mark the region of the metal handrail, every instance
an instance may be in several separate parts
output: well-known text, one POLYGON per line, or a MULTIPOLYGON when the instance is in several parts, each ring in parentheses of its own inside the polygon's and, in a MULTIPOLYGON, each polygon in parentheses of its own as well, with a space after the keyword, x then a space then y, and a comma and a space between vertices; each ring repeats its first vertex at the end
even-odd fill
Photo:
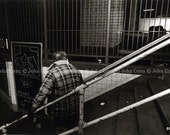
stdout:
MULTIPOLYGON (((165 90, 161 92, 149 97, 137 102, 123 108, 115 111, 106 115, 91 121, 87 123, 84 123, 83 128, 85 128, 95 124, 102 121, 117 115, 125 112, 135 108, 142 105, 157 99, 167 95, 170 94, 170 89, 166 89, 168 90, 165 90)), ((76 127, 72 129, 58 135, 67 135, 71 133, 79 131, 79 127, 76 127)))
POLYGON ((170 33, 168 34, 167 34, 163 36, 162 37, 157 39, 158 40, 155 40, 152 42, 148 44, 133 52, 117 61, 113 63, 102 69, 90 76, 84 79, 84 81, 85 83, 95 78, 96 77, 101 75, 102 74, 103 74, 109 70, 110 70, 119 65, 122 63, 123 63, 128 60, 134 57, 144 51, 145 51, 150 48, 163 41, 169 38, 170 38, 170 33))
MULTIPOLYGON (((88 82, 87 79, 86 79, 84 84, 82 84, 75 89, 73 90, 69 93, 53 101, 48 103, 49 104, 44 105, 37 109, 34 113, 36 113, 61 100, 77 92, 85 89, 91 85, 114 73, 127 66, 141 59, 158 50, 164 47, 169 44, 170 44, 170 39, 166 39, 170 37, 170 34, 166 34, 168 35, 162 37, 158 40, 157 40, 151 44, 149 44, 149 46, 141 48, 141 50, 139 51, 135 51, 132 56, 132 54, 125 58, 123 58, 116 62, 108 66, 102 70, 97 74, 94 76, 93 74, 90 78, 89 76, 88 82), (148 49, 149 47, 149 50, 146 51, 146 48, 148 49), (145 52, 141 53, 141 52, 145 50, 145 52), (126 60, 130 59, 129 60, 129 61, 126 60), (114 66, 118 65, 117 66, 117 67, 114 66), (154 45, 157 44, 156 46, 154 45), (161 44, 158 44, 159 43, 161 44), (137 55, 138 54, 140 55, 137 55), (135 56, 137 57, 134 57, 135 56), (122 63, 123 62, 125 63, 122 63), (114 67, 116 68, 113 68, 114 67)), ((10 123, 8 123, 0 127, 0 131, 1 129, 2 131, 8 127, 18 122, 19 121, 24 119, 28 117, 28 114, 26 114, 24 115, 18 119, 17 119, 10 123)))

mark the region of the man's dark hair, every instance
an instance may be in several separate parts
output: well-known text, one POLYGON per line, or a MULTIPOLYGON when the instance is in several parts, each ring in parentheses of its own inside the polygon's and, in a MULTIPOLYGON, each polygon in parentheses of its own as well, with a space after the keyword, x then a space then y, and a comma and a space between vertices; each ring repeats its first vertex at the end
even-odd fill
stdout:
POLYGON ((66 52, 62 51, 57 51, 59 52, 55 52, 52 57, 54 61, 55 59, 55 61, 62 60, 67 60, 68 58, 66 52))

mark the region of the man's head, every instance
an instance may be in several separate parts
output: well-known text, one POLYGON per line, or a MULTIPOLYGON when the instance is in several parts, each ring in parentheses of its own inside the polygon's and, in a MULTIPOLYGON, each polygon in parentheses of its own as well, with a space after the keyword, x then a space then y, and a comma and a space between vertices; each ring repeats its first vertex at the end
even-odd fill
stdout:
POLYGON ((67 60, 68 58, 66 52, 62 51, 58 51, 60 52, 55 52, 52 57, 53 57, 53 60, 56 61, 63 60, 67 60))

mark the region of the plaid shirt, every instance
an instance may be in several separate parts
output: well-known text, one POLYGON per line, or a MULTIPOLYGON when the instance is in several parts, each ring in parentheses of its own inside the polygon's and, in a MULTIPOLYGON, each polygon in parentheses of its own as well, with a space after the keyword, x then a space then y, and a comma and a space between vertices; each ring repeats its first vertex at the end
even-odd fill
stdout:
MULTIPOLYGON (((81 73, 72 65, 70 64, 65 60, 61 60, 54 63, 50 67, 49 71, 45 77, 45 78, 42 84, 38 93, 33 101, 33 105, 32 106, 33 108, 37 108, 42 105, 43 101, 48 97, 48 100, 49 102, 54 100, 64 95, 65 95, 74 89, 82 83, 83 81, 81 73)), ((78 113, 79 101, 79 95, 80 94, 76 93, 67 98, 63 99, 55 104, 49 107, 48 108, 48 113, 57 117, 68 117, 78 113)))

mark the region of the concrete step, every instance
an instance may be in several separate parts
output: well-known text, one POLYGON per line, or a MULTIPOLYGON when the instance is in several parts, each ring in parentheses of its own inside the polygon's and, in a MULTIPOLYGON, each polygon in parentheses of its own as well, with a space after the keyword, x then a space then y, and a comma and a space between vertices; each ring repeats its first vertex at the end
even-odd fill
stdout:
MULTIPOLYGON (((85 121, 87 122, 95 119, 110 113, 116 110, 117 110, 118 106, 118 96, 119 98, 118 92, 116 92, 113 90, 98 97, 85 103, 85 121), (104 103, 104 105, 100 104, 103 103, 104 103)), ((109 135, 113 135, 115 131, 116 121, 116 117, 114 117, 103 121, 99 123, 89 127, 84 130, 85 131, 85 135, 103 135, 105 134, 109 135)), ((118 87, 117 90, 118 91, 119 91, 118 87)))
MULTIPOLYGON (((138 135, 138 133, 137 122, 135 109, 132 109, 132 110, 125 112, 119 115, 118 114, 117 120, 116 131, 115 135, 138 135)), ((134 103, 134 97, 133 92, 132 90, 134 89, 128 90, 127 88, 125 89, 123 90, 125 91, 121 91, 119 97, 119 109, 120 109, 134 103)))
MULTIPOLYGON (((164 128, 169 134, 170 132, 169 133, 170 129, 170 95, 169 95, 162 97, 156 100, 155 102, 159 111, 159 113, 161 117, 163 122, 164 128)), ((166 81, 168 80, 154 79, 153 78, 148 80, 148 84, 153 95, 154 94, 155 94, 163 91, 169 88, 170 87, 170 83, 168 87, 167 83, 168 84, 166 81)))
MULTIPOLYGON (((137 114, 138 123, 139 129, 139 134, 142 135, 166 135, 166 133, 165 128, 164 128, 160 117, 156 107, 153 101, 143 105, 136 108, 137 114)), ((142 84, 140 85, 136 85, 134 88, 135 97, 135 101, 137 102, 146 98, 152 95, 150 94, 149 89, 146 85, 142 85, 142 84)))

